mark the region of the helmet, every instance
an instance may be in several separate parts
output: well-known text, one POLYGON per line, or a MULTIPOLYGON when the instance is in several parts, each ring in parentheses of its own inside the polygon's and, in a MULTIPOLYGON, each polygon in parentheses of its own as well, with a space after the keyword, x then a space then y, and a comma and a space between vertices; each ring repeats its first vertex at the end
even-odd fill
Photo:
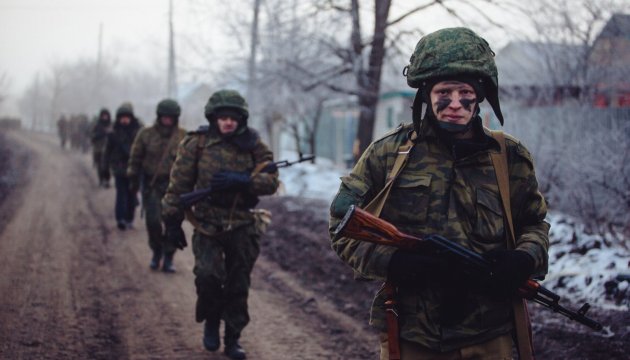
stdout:
POLYGON ((204 115, 210 121, 216 113, 217 110, 223 108, 228 108, 237 110, 243 117, 243 121, 247 120, 249 114, 247 101, 240 95, 240 93, 234 90, 221 90, 214 93, 209 99, 205 107, 204 115))
POLYGON ((176 100, 170 99, 164 99, 158 103, 156 110, 157 117, 164 116, 170 116, 175 118, 179 117, 181 113, 181 109, 179 105, 176 100))
POLYGON ((494 58, 494 54, 486 40, 467 28, 458 27, 442 29, 427 35, 420 39, 410 59, 410 64, 405 68, 408 85, 413 88, 421 88, 433 81, 440 78, 451 78, 461 76, 477 78, 482 85, 485 95, 502 125, 503 117, 501 113, 498 97, 498 73, 494 58))
POLYGON ((119 118, 125 115, 133 117, 133 107, 131 103, 129 102, 125 102, 119 106, 116 112, 116 118, 119 118))

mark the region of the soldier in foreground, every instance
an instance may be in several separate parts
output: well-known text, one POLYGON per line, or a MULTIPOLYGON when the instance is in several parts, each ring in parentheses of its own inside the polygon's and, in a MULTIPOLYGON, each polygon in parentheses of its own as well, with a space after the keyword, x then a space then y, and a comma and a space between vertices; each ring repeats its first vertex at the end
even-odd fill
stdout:
MULTIPOLYGON (((381 359, 399 358, 406 359, 509 359, 512 355, 512 333, 515 329, 512 315, 514 291, 530 276, 542 277, 547 273, 548 224, 544 221, 547 209, 544 199, 539 191, 531 155, 523 145, 511 136, 505 136, 509 185, 509 211, 504 211, 494 166, 489 155, 501 151, 501 143, 482 124, 479 114, 481 101, 487 99, 501 123, 503 119, 498 100, 498 76, 493 53, 486 41, 467 28, 449 28, 427 35, 419 41, 406 69, 407 83, 418 90, 413 104, 413 122, 397 129, 372 143, 361 157, 349 176, 343 177, 340 189, 332 204, 330 230, 334 230, 350 205, 364 207, 405 232, 419 237, 437 234, 485 256, 492 264, 492 277, 485 279, 467 277, 465 267, 438 253, 408 251, 388 246, 361 242, 348 237, 333 237, 332 246, 339 256, 363 277, 388 281, 376 295, 371 312, 371 324, 381 331, 381 359), (508 217, 511 211, 516 248, 510 246, 508 217), (386 309, 397 302, 397 309, 386 316, 386 309), (390 190, 376 195, 386 187, 390 190), (423 103, 427 109, 422 116, 423 103)), ((531 352, 531 342, 521 344, 519 336, 519 354, 531 352)))
POLYGON ((196 322, 204 322, 203 346, 210 351, 216 351, 220 346, 219 326, 222 318, 225 324, 224 353, 232 359, 245 359, 247 355, 239 343, 240 334, 250 320, 247 305, 251 271, 259 254, 259 241, 260 233, 251 210, 258 202, 258 196, 273 194, 278 186, 278 172, 261 173, 255 171, 273 160, 273 155, 254 130, 247 126, 248 108, 246 101, 238 92, 230 90, 220 90, 210 97, 205 108, 205 114, 210 126, 188 134, 181 143, 171 172, 169 186, 162 203, 167 236, 172 242, 186 246, 185 236, 181 228, 185 210, 180 206, 179 195, 211 186, 214 191, 210 197, 196 204, 189 218, 195 226, 193 242, 195 284, 197 291, 196 322))
POLYGON ((176 100, 166 99, 159 102, 156 109, 157 117, 154 125, 140 130, 133 143, 127 170, 131 192, 136 193, 140 187, 142 191, 142 201, 145 212, 145 219, 149 240, 149 246, 153 253, 150 263, 150 268, 157 271, 161 260, 164 255, 162 271, 172 273, 176 271, 173 265, 173 259, 176 249, 176 244, 166 241, 161 219, 161 200, 165 193, 168 186, 170 170, 175 159, 178 145, 186 132, 177 125, 182 110, 176 100))
POLYGON ((117 110, 112 132, 108 134, 102 161, 101 166, 110 169, 114 176, 116 190, 115 213, 117 225, 120 230, 131 229, 135 213, 135 209, 138 204, 137 194, 132 192, 126 172, 132 144, 137 133, 141 127, 134 115, 131 103, 123 103, 117 110))
POLYGON ((96 169, 100 187, 109 188, 110 184, 110 173, 108 167, 99 165, 102 159, 108 133, 111 132, 111 115, 108 109, 102 108, 100 111, 99 115, 93 122, 90 132, 90 138, 92 146, 93 165, 96 169))

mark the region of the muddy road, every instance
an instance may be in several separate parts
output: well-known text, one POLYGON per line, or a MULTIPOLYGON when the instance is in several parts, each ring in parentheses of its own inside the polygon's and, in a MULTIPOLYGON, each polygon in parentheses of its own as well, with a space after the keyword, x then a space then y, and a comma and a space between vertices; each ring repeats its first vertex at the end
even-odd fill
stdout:
MULTIPOLYGON (((150 253, 142 220, 136 219, 135 230, 119 231, 115 225, 113 211, 114 189, 98 189, 89 155, 60 149, 55 137, 15 132, 4 138, 0 132, 0 360, 9 359, 228 359, 220 353, 208 353, 201 345, 202 325, 194 322, 195 292, 192 273, 193 259, 190 247, 175 255, 176 275, 149 271, 150 253)), ((372 295, 380 284, 354 281, 351 272, 330 249, 327 234, 327 203, 323 201, 284 197, 270 197, 263 200, 260 205, 273 211, 274 220, 261 244, 262 251, 253 273, 250 305, 252 321, 243 334, 242 343, 251 359, 378 359, 378 336, 366 325, 372 295)), ((627 359, 630 352, 630 312, 593 309, 589 314, 606 325, 606 333, 595 333, 539 306, 532 306, 534 339, 539 359, 627 359)), ((191 227, 184 227, 190 238, 191 227)))
MULTIPOLYGON (((0 223, 0 359, 227 359, 221 352, 209 353, 201 345, 202 325, 194 322, 195 292, 192 273, 193 259, 190 247, 175 255, 176 274, 149 271, 150 254, 143 223, 137 218, 134 230, 122 231, 116 230, 113 213, 114 189, 98 189, 89 155, 62 150, 54 137, 13 132, 5 140, 13 150, 12 161, 16 161, 19 171, 10 175, 20 180, 3 194, 0 223)), ((253 276, 249 305, 253 319, 241 338, 249 359, 351 359, 374 358, 377 343, 375 335, 360 322, 339 311, 335 305, 319 294, 303 286, 299 280, 263 255, 258 261, 253 276)), ((184 228, 189 236, 192 229, 184 228)))

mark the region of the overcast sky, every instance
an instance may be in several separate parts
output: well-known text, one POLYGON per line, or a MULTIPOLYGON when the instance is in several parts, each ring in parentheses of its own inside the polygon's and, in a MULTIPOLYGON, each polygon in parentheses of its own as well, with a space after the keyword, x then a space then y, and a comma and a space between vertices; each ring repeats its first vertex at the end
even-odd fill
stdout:
MULTIPOLYGON (((157 71, 165 71, 167 55, 168 15, 168 0, 0 0, 0 74, 7 73, 11 81, 9 104, 9 112, 13 112, 14 102, 39 72, 46 72, 52 65, 84 58, 96 59, 98 51, 99 24, 103 25, 103 53, 109 57, 115 57, 122 66, 140 66, 157 71)), ((237 42, 226 35, 225 26, 220 21, 226 19, 221 0, 174 0, 175 12, 175 26, 178 54, 178 66, 194 57, 189 54, 182 56, 181 50, 186 39, 207 39, 198 41, 210 43, 212 50, 221 53, 223 45, 237 42)), ((424 12, 421 23, 424 31, 432 31, 441 27, 452 25, 444 22, 445 16, 427 16, 424 12)), ((414 2, 396 2, 392 10, 392 14, 402 6, 408 6, 414 2)), ((242 17, 245 21, 251 17, 251 10, 243 9, 242 17)), ((500 35, 482 34, 491 36, 490 40, 494 47, 493 39, 501 39, 500 35)), ((180 81, 184 78, 180 73, 180 81)), ((505 44, 499 40, 499 45, 505 44)))
MULTIPOLYGON (((7 73, 11 81, 11 97, 19 96, 38 71, 44 72, 53 64, 76 60, 80 58, 97 59, 98 49, 99 25, 103 25, 103 52, 106 56, 115 57, 126 66, 151 66, 159 70, 166 67, 166 49, 168 34, 168 0, 0 0, 0 73, 7 73)), ((178 35, 184 36, 193 32, 217 33, 216 39, 221 40, 220 29, 201 23, 203 14, 199 14, 199 1, 189 1, 175 0, 175 24, 178 35)), ((209 11, 212 6, 204 6, 205 11, 209 11)), ((216 1, 207 0, 206 4, 216 1)))

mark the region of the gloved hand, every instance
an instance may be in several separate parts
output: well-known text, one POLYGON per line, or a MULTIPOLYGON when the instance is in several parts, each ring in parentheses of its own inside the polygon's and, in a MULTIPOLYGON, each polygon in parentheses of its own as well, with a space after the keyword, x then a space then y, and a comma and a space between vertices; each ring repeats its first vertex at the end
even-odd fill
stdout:
POLYGON ((388 267, 388 279, 400 286, 405 286, 417 288, 432 285, 443 287, 459 286, 464 283, 465 276, 459 267, 442 256, 438 254, 425 254, 398 250, 393 254, 388 267))
POLYGON ((129 191, 134 194, 138 192, 140 187, 140 183, 139 178, 138 176, 130 176, 128 177, 129 187, 129 191))
POLYGON ((211 180, 211 187, 213 191, 232 190, 238 190, 236 191, 244 190, 248 187, 251 181, 250 174, 246 172, 225 171, 221 171, 213 175, 213 177, 211 180))
POLYGON ((272 162, 269 162, 261 171, 261 172, 266 173, 274 173, 278 171, 278 168, 276 164, 272 162))
POLYGON ((181 222, 165 221, 165 234, 166 240, 170 242, 180 249, 184 249, 187 245, 185 234, 181 226, 181 222))
POLYGON ((513 295, 519 287, 524 284, 534 271, 535 261, 528 253, 518 250, 510 250, 498 249, 489 251, 483 255, 491 264, 491 268, 492 274, 489 279, 490 290, 496 294, 505 295, 513 295))

